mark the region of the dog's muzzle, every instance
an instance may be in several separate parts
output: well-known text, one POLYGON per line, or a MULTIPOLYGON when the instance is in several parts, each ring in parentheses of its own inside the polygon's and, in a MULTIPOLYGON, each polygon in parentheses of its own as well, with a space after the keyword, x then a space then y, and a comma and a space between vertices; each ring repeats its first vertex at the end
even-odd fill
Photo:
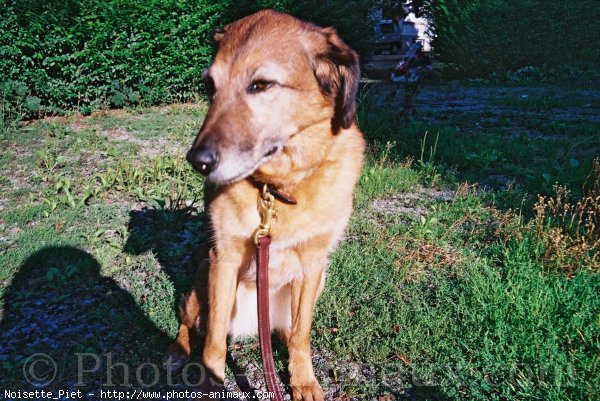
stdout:
POLYGON ((217 150, 213 148, 209 147, 201 146, 203 147, 193 148, 187 153, 187 159, 194 168, 198 171, 205 176, 209 174, 214 170, 218 163, 219 159, 219 154, 217 150))

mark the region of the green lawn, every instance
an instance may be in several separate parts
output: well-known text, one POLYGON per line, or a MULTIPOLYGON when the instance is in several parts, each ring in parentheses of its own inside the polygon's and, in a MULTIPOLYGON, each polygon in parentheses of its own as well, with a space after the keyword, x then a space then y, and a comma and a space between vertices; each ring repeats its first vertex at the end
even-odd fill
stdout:
MULTIPOLYGON (((418 118, 405 128, 394 111, 374 107, 365 98, 358 120, 369 141, 367 162, 361 176, 347 238, 331 258, 326 290, 318 304, 313 333, 314 360, 317 374, 330 400, 387 400, 591 400, 600 398, 600 283, 594 247, 580 255, 552 255, 547 242, 550 226, 536 227, 533 205, 539 193, 550 195, 555 181, 567 186, 577 200, 593 183, 592 162, 600 153, 600 124, 527 119, 548 136, 507 135, 488 126, 476 135, 457 129, 475 118, 470 115, 457 115, 444 126, 418 118)), ((87 117, 73 116, 27 123, 18 131, 5 131, 0 140, 0 256, 0 389, 34 388, 26 381, 33 354, 47 354, 56 362, 56 375, 45 388, 117 386, 169 389, 183 384, 182 374, 168 375, 145 364, 159 364, 162 353, 177 332, 177 300, 189 287, 194 270, 192 253, 205 239, 202 205, 202 179, 185 163, 184 154, 202 121, 204 104, 105 112, 87 117)), ((253 383, 259 379, 257 339, 230 346, 229 378, 244 371, 253 383)), ((285 349, 276 344, 276 363, 281 369, 285 366, 285 349)), ((38 364, 37 385, 46 383, 48 370, 38 364)), ((504 119, 518 119, 510 109, 504 119)), ((504 102, 517 108, 532 106, 504 102)))

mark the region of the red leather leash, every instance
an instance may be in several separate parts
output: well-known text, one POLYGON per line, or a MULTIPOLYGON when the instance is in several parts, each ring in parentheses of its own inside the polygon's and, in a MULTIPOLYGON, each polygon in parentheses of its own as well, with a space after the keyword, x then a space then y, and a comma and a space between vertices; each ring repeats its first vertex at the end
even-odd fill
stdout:
POLYGON ((258 326, 260 347, 264 374, 268 390, 273 393, 275 401, 282 401, 282 396, 278 384, 275 370, 272 350, 269 305, 269 281, 268 277, 269 263, 269 247, 271 243, 270 233, 272 220, 278 216, 275 210, 275 199, 285 203, 293 205, 297 203, 294 198, 277 190, 274 186, 263 183, 255 179, 249 181, 260 190, 257 201, 257 206, 261 222, 253 234, 253 238, 256 245, 257 283, 258 326))
POLYGON ((259 338, 263 368, 266 383, 268 390, 274 394, 274 401, 282 401, 282 396, 278 384, 274 364, 272 349, 269 308, 269 281, 268 277, 269 261, 269 248, 271 241, 270 236, 266 236, 258 238, 257 251, 257 264, 258 324, 259 338))

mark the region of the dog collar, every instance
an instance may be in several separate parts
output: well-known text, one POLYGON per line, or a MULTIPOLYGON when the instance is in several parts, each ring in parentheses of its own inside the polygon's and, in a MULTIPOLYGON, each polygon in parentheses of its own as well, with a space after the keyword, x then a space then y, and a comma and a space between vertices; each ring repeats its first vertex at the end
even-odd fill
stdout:
POLYGON ((252 176, 247 179, 253 186, 262 191, 263 187, 267 184, 267 191, 274 196, 274 198, 286 204, 291 205, 296 205, 297 203, 295 198, 283 192, 278 189, 272 184, 263 182, 259 180, 252 176))

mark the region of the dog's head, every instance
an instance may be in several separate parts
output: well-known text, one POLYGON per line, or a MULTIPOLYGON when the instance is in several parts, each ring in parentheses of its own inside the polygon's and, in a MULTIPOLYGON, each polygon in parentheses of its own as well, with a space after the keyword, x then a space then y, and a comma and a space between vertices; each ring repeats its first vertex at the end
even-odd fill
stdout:
POLYGON ((262 165, 282 157, 291 138, 301 135, 317 124, 328 123, 331 136, 353 124, 356 111, 355 99, 359 78, 359 63, 357 54, 343 42, 332 28, 321 28, 301 21, 289 15, 267 9, 227 25, 215 33, 218 51, 213 63, 203 76, 212 102, 187 158, 195 168, 217 184, 226 184, 240 180, 252 174, 262 165))

